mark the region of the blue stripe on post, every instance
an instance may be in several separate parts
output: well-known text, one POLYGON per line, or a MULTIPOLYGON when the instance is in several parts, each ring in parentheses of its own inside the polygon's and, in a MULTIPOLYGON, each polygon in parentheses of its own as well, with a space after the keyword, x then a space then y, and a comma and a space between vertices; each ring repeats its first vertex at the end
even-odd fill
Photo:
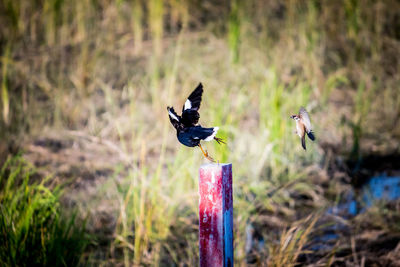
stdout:
POLYGON ((233 208, 232 185, 232 165, 230 164, 224 166, 223 177, 223 215, 224 229, 223 227, 224 233, 224 266, 229 267, 233 266, 233 208))

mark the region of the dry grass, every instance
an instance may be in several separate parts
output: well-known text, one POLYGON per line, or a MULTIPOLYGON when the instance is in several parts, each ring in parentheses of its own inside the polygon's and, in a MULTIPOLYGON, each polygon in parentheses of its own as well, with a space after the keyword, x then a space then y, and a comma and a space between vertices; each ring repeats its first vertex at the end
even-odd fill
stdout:
MULTIPOLYGON (((281 235, 281 239, 279 244, 275 246, 271 246, 270 256, 267 266, 295 266, 299 263, 298 258, 301 253, 307 253, 303 249, 306 244, 308 240, 308 237, 318 219, 318 216, 310 216, 306 218, 305 217, 304 221, 294 223, 290 229, 283 231, 281 235)), ((311 251, 308 252, 311 253, 311 251)))

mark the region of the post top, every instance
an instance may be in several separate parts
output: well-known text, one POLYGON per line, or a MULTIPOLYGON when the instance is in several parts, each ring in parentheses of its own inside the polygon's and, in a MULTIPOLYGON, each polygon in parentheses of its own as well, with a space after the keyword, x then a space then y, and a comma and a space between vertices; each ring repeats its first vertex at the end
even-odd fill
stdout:
POLYGON ((232 163, 204 163, 206 164, 202 164, 200 167, 201 169, 206 168, 211 168, 220 167, 232 165, 232 163))

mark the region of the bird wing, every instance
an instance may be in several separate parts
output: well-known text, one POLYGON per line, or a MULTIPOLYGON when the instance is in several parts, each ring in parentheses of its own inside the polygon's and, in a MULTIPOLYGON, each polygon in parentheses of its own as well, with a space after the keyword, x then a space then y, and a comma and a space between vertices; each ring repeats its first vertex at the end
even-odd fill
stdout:
POLYGON ((180 116, 175 113, 177 112, 175 112, 173 107, 167 107, 168 114, 171 121, 173 120, 178 122, 182 119, 181 118, 180 116))
POLYGON ((201 83, 199 83, 199 84, 189 96, 184 105, 182 110, 182 114, 183 114, 185 110, 192 109, 197 111, 198 109, 199 111, 201 101, 202 99, 203 87, 201 83))
POLYGON ((181 123, 181 118, 180 116, 175 113, 177 112, 175 112, 173 107, 167 107, 169 118, 172 125, 177 129, 178 129, 178 128, 181 123))
POLYGON ((200 116, 198 112, 199 107, 200 109, 200 104, 202 99, 203 87, 201 83, 199 83, 199 84, 196 88, 190 95, 186 101, 183 107, 182 112, 182 120, 181 122, 187 127, 194 126, 198 123, 200 116))
POLYGON ((300 118, 306 129, 307 134, 308 133, 311 132, 311 123, 310 118, 308 113, 305 109, 304 107, 301 107, 299 111, 299 114, 300 118))
POLYGON ((301 143, 304 150, 306 150, 305 136, 304 135, 301 139, 301 143))

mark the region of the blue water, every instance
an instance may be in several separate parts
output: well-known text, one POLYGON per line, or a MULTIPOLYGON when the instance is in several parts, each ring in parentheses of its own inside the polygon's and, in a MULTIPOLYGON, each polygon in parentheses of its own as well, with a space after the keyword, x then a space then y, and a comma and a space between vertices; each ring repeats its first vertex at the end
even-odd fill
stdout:
POLYGON ((345 217, 351 217, 364 212, 375 203, 379 201, 388 201, 395 200, 400 198, 400 177, 391 177, 384 175, 380 176, 372 177, 362 188, 358 199, 353 191, 347 193, 340 203, 332 208, 328 209, 328 213, 345 217))
MULTIPOLYGON (((400 177, 391 177, 385 175, 373 177, 361 188, 358 199, 354 191, 351 191, 346 194, 338 204, 328 209, 326 213, 346 218, 350 218, 362 213, 379 201, 392 201, 400 198, 400 177)), ((324 228, 324 234, 314 238, 315 244, 309 248, 313 250, 324 249, 331 247, 331 243, 339 237, 335 232, 347 229, 347 225, 338 222, 334 225, 324 228)))
POLYGON ((390 177, 386 176, 375 177, 371 178, 366 188, 364 185, 364 190, 362 199, 365 207, 369 207, 373 205, 377 200, 384 200, 388 201, 395 200, 400 198, 400 177, 390 177))

